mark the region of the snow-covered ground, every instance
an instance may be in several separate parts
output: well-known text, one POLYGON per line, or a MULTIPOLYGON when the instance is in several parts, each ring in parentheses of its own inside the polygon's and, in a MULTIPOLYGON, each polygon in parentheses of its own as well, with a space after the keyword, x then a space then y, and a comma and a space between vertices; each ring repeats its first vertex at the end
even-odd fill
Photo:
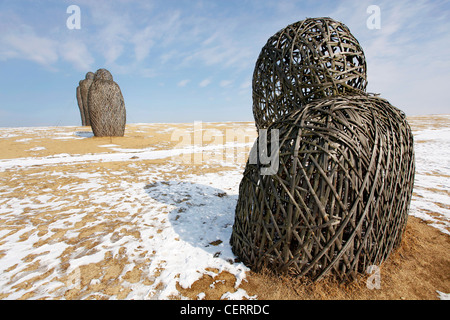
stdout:
POLYGON ((416 171, 413 197, 409 214, 430 222, 432 226, 449 235, 450 235, 450 116, 442 115, 439 118, 443 124, 437 126, 432 122, 427 125, 427 122, 423 120, 414 120, 410 121, 413 131, 415 143, 414 145, 416 161, 416 171))
MULTIPOLYGON (((238 288, 248 270, 242 263, 236 262, 229 244, 239 186, 245 162, 251 143, 228 143, 191 148, 155 149, 151 147, 125 148, 106 141, 99 141, 99 147, 107 151, 99 153, 77 154, 62 153, 37 157, 33 156, 0 159, 0 299, 39 298, 52 298, 163 299, 180 296, 178 286, 186 288, 205 275, 216 275, 225 270, 236 277, 235 289, 222 295, 227 299, 257 298, 238 288), (202 164, 190 171, 180 162, 181 156, 195 152, 207 153, 214 161, 202 164), (224 150, 233 153, 234 157, 213 157, 224 150)), ((414 131, 417 170, 414 193, 410 214, 432 222, 433 226, 450 236, 450 116, 446 125, 435 127, 412 126, 414 131)), ((20 128, 0 129, 0 139, 14 139, 25 145, 23 150, 45 152, 47 148, 29 143, 46 135, 57 140, 90 139, 91 135, 77 132, 77 127, 53 128, 20 128)), ((247 123, 248 133, 254 128, 254 123, 247 123)), ((144 130, 146 125, 137 128, 144 130)))
MULTIPOLYGON (((184 155, 194 152, 221 153, 226 149, 247 154, 252 143, 229 143, 218 145, 157 150, 150 148, 119 148, 116 144, 103 144, 98 146, 109 150, 103 153, 73 154, 64 153, 39 157, 20 157, 0 160, 0 173, 4 174, 0 183, 0 265, 0 298, 15 299, 28 296, 33 299, 64 297, 88 298, 165 299, 178 295, 177 285, 186 288, 206 274, 216 275, 226 270, 236 277, 235 290, 226 293, 224 298, 233 299, 251 298, 238 287, 248 269, 241 263, 236 263, 228 243, 234 219, 234 211, 243 164, 231 161, 225 156, 201 164, 203 174, 186 174, 181 165, 184 155), (100 170, 95 166, 99 163, 118 163, 117 167, 100 170), (149 165, 145 160, 166 160, 149 165), (114 291, 105 289, 104 284, 118 289, 114 291), (223 165, 232 166, 232 170, 222 170, 223 165), (207 172, 211 165, 215 166, 213 172, 207 172), (82 168, 83 163, 91 166, 82 168)), ((29 136, 26 141, 19 139, 15 142, 29 142, 50 131, 57 132, 48 137, 52 139, 87 139, 91 137, 62 128, 27 128, 23 130, 13 128, 0 130, 0 136, 8 139, 23 136, 24 132, 29 136)), ((27 150, 44 150, 44 147, 34 147, 27 150)))

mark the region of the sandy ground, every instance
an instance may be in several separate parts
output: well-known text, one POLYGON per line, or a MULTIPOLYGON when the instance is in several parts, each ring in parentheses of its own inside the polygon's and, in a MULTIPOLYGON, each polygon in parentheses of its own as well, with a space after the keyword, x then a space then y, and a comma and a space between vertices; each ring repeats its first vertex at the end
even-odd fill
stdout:
MULTIPOLYGON (((234 209, 237 188, 250 147, 257 134, 252 122, 236 123, 156 124, 129 124, 124 138, 94 138, 89 127, 0 128, 0 299, 238 299, 440 299, 450 292, 450 231, 448 218, 440 210, 450 211, 448 187, 419 186, 414 198, 421 204, 429 191, 444 198, 443 202, 434 198, 428 199, 432 207, 415 206, 415 210, 421 211, 432 220, 410 217, 402 245, 379 269, 380 286, 370 289, 367 284, 375 278, 363 274, 357 282, 341 285, 329 279, 312 284, 305 280, 280 278, 265 272, 256 275, 231 258, 226 234, 230 229, 230 222, 216 229, 206 229, 205 234, 222 234, 218 239, 204 239, 197 233, 186 231, 190 218, 185 213, 206 208, 225 210, 229 221, 234 209), (189 269, 191 265, 183 266, 183 260, 196 263, 191 270, 180 270, 172 264, 181 263, 181 269, 189 269), (193 252, 174 261, 173 251, 193 252), (170 190, 179 190, 175 195, 170 190)), ((450 127, 450 117, 428 117, 411 117, 410 122, 415 131, 450 127)), ((201 217, 202 225, 215 224, 220 213, 212 212, 211 217, 201 217)), ((431 171, 424 176, 450 178, 449 172, 431 171)))

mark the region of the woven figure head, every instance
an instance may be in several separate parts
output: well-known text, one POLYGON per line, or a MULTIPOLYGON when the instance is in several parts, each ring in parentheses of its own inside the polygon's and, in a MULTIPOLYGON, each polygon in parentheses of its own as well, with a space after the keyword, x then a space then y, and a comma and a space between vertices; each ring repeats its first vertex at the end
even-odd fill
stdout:
POLYGON ((94 78, 92 79, 107 80, 113 80, 113 77, 111 73, 106 69, 98 69, 95 74, 94 78))
POLYGON ((354 92, 359 93, 364 93, 367 85, 366 76, 366 63, 363 50, 357 40, 345 25, 330 18, 310 18, 295 23, 280 31, 270 38, 262 49, 255 66, 253 77, 253 112, 257 128, 261 129, 267 127, 282 116, 307 104, 312 100, 354 92))
POLYGON ((86 72, 85 79, 93 80, 95 76, 96 75, 92 72, 88 72, 87 74, 86 72))
POLYGON ((414 165, 413 138, 403 113, 383 99, 365 96, 342 96, 317 100, 279 120, 268 128, 268 142, 273 128, 279 130, 279 169, 275 175, 260 175, 260 165, 247 164, 240 186, 233 230, 230 242, 234 253, 247 265, 256 271, 265 266, 277 272, 298 276, 305 276, 314 280, 328 274, 334 274, 342 280, 352 278, 359 272, 365 272, 368 266, 380 264, 400 242, 406 226, 414 179, 414 165))

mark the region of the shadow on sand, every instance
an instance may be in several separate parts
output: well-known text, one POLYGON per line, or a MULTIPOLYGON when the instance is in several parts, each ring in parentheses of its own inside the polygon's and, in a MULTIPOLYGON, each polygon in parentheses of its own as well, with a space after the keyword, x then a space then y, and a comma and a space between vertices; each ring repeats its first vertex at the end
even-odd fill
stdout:
POLYGON ((174 230, 182 240, 187 242, 193 246, 201 248, 215 257, 219 257, 233 264, 235 257, 232 253, 229 241, 231 234, 234 221, 234 214, 238 195, 228 195, 222 190, 204 185, 187 182, 173 181, 159 181, 154 183, 146 185, 145 189, 148 195, 159 202, 177 207, 169 213, 169 220, 174 230))
POLYGON ((94 137, 94 133, 91 131, 78 131, 74 133, 76 136, 85 138, 89 138, 94 137))

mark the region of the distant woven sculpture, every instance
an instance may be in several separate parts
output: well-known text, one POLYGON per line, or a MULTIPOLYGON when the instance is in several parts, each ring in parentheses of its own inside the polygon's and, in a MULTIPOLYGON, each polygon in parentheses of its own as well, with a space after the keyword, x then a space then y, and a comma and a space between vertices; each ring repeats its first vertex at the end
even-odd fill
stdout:
POLYGON ((89 115, 93 132, 96 137, 113 136, 124 136, 126 120, 126 112, 124 100, 119 86, 113 80, 111 73, 105 69, 99 69, 96 73, 92 84, 89 90, 88 102, 89 106, 89 115))
POLYGON ((270 38, 262 49, 255 66, 253 77, 253 112, 257 128, 261 129, 267 127, 282 116, 305 105, 315 99, 349 93, 364 93, 367 85, 366 76, 366 63, 363 50, 357 40, 345 25, 330 18, 310 18, 295 23, 280 31, 270 38))
POLYGON ((88 95, 91 84, 92 85, 94 77, 94 73, 89 71, 86 75, 84 80, 81 80, 79 84, 81 97, 84 113, 85 121, 84 125, 86 126, 90 126, 91 124, 89 113, 88 99, 88 95))
MULTIPOLYGON (((80 86, 77 86, 76 91, 76 95, 78 106, 79 107, 82 124, 82 126, 86 126, 86 123, 84 111, 83 104, 81 96, 80 86)), ((81 81, 80 82, 81 84, 81 81)))
POLYGON ((247 265, 257 271, 264 265, 275 271, 318 279, 327 274, 332 273, 342 280, 353 278, 357 272, 365 272, 368 266, 377 265, 387 258, 392 250, 399 245, 406 225, 414 178, 413 136, 403 113, 383 99, 364 95, 351 95, 343 97, 332 97, 316 100, 274 123, 268 129, 269 137, 272 129, 278 129, 280 137, 280 167, 276 175, 260 175, 261 166, 247 164, 240 186, 234 225, 230 242, 234 253, 247 265))

